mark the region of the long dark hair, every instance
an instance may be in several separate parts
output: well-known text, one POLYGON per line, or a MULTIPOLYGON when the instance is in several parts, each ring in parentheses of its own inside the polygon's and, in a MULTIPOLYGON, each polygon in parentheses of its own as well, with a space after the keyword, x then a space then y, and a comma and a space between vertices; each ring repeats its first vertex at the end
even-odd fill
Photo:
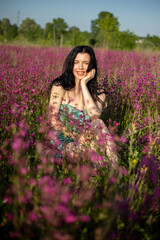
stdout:
POLYGON ((94 78, 90 80, 87 84, 88 89, 90 93, 94 100, 98 100, 98 95, 100 94, 98 86, 97 77, 97 62, 94 51, 91 46, 81 45, 72 49, 68 56, 66 58, 63 67, 62 71, 62 75, 61 75, 55 79, 54 79, 50 85, 49 89, 50 91, 53 85, 59 86, 59 85, 63 87, 66 90, 70 90, 74 88, 75 86, 75 78, 73 74, 74 61, 78 53, 88 53, 90 56, 90 62, 87 71, 88 72, 93 69, 95 69, 95 74, 94 78))

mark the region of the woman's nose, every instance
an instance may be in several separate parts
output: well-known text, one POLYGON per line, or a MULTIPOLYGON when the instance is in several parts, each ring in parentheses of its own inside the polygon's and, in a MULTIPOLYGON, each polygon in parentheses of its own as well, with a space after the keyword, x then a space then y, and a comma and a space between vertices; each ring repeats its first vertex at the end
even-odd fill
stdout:
POLYGON ((83 69, 83 63, 79 63, 79 69, 83 69))

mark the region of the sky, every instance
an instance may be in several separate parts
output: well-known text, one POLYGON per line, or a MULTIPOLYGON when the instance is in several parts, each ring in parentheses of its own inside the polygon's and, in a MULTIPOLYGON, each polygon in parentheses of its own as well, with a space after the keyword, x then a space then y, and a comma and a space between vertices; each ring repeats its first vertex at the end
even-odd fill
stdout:
POLYGON ((98 14, 102 11, 106 11, 112 13, 116 17, 117 17, 120 24, 120 31, 124 31, 128 30, 132 32, 140 37, 144 37, 148 34, 151 36, 155 35, 160 37, 160 0, 0 0, 0 18, 1 20, 5 17, 9 19, 12 24, 19 24, 28 17, 35 20, 37 24, 40 24, 43 28, 47 22, 52 22, 53 18, 63 18, 68 25, 68 27, 76 26, 82 31, 91 31, 91 21, 98 18, 98 14))

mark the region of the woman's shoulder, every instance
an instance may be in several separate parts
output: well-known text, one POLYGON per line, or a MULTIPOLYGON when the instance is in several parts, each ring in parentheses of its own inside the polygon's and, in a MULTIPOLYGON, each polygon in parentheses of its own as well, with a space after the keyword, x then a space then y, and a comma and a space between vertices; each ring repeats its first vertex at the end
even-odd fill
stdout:
POLYGON ((51 93, 54 93, 52 92, 56 93, 60 95, 64 95, 65 91, 66 90, 62 87, 64 86, 58 85, 53 85, 51 89, 51 93))
POLYGON ((62 86, 62 77, 60 76, 58 77, 53 79, 49 86, 50 91, 52 88, 53 90, 53 86, 55 89, 55 86, 62 86))

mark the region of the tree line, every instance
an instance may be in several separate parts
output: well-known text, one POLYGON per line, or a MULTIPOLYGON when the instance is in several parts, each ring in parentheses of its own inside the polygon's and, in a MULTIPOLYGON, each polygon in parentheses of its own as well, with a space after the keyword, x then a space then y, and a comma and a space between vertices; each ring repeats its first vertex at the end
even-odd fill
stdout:
POLYGON ((69 27, 65 20, 61 18, 53 18, 52 22, 46 23, 44 28, 37 24, 34 19, 27 18, 21 22, 20 27, 15 24, 11 24, 9 18, 3 18, 0 22, 0 42, 10 42, 14 41, 21 42, 28 41, 26 42, 45 45, 60 46, 74 46, 82 44, 86 44, 95 47, 101 47, 110 49, 129 50, 133 50, 138 46, 145 49, 150 48, 153 50, 160 50, 160 38, 157 36, 151 36, 148 34, 145 38, 141 38, 132 32, 128 30, 124 31, 120 31, 119 28, 120 24, 117 17, 116 17, 110 12, 103 11, 98 14, 97 19, 91 21, 91 32, 86 31, 82 31, 76 26, 69 27))

